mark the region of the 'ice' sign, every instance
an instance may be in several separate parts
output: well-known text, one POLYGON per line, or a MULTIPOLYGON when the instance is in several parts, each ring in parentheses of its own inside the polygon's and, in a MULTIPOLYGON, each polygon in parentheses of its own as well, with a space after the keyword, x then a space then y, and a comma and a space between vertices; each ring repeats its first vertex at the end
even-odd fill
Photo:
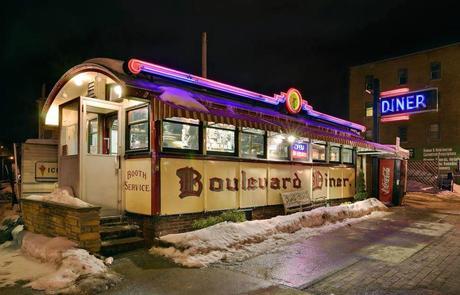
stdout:
POLYGON ((437 110, 438 99, 437 98, 437 89, 425 89, 427 90, 422 90, 410 92, 395 96, 380 97, 380 112, 382 117, 399 114, 405 114, 422 112, 429 111, 433 111, 437 110))

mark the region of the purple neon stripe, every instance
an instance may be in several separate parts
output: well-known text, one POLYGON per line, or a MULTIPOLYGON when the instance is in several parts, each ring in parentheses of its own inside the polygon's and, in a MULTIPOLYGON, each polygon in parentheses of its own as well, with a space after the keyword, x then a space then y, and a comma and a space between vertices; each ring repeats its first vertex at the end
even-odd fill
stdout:
MULTIPOLYGON (((224 92, 265 102, 273 105, 277 105, 281 102, 285 101, 285 95, 275 95, 272 97, 216 81, 204 78, 176 70, 150 63, 135 59, 130 59, 128 66, 132 72, 136 74, 141 71, 166 77, 184 82, 206 87, 224 92)), ((312 116, 318 118, 351 128, 364 132, 367 129, 362 125, 358 124, 342 119, 316 111, 312 107, 305 102, 302 107, 312 116)))
POLYGON ((275 105, 279 104, 279 101, 272 97, 254 92, 237 87, 226 84, 216 81, 200 77, 179 71, 148 63, 142 62, 140 66, 141 71, 147 72, 153 74, 164 76, 185 82, 202 86, 233 94, 251 98, 257 100, 269 103, 275 105))

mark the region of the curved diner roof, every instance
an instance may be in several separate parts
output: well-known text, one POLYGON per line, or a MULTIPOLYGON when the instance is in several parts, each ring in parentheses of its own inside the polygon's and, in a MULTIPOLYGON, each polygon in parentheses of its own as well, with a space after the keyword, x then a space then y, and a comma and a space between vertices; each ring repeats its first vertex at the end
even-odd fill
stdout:
POLYGON ((83 73, 95 73, 104 75, 111 82, 120 85, 123 90, 124 97, 136 97, 154 101, 163 113, 156 112, 154 103, 154 111, 159 119, 168 116, 174 116, 179 115, 202 119, 207 117, 215 119, 220 118, 231 118, 236 122, 252 122, 269 130, 279 131, 315 139, 345 144, 369 150, 375 150, 395 154, 395 147, 366 141, 359 133, 365 131, 365 127, 361 125, 316 111, 307 101, 303 100, 301 113, 294 115, 287 113, 284 109, 285 93, 268 96, 212 80, 196 76, 136 59, 132 59, 127 62, 105 58, 94 58, 86 61, 68 70, 53 87, 43 107, 42 116, 46 116, 51 107, 62 103, 75 97, 65 97, 62 92, 68 82, 83 73))

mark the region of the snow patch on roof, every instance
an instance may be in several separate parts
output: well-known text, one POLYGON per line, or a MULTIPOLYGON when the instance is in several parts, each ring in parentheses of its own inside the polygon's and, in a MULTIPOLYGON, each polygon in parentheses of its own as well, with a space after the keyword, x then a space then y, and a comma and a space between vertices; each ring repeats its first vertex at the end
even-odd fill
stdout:
POLYGON ((66 187, 64 188, 56 188, 52 193, 45 195, 32 195, 25 197, 25 199, 46 202, 52 202, 75 207, 84 208, 92 207, 94 206, 81 200, 81 199, 74 197, 71 188, 66 187))

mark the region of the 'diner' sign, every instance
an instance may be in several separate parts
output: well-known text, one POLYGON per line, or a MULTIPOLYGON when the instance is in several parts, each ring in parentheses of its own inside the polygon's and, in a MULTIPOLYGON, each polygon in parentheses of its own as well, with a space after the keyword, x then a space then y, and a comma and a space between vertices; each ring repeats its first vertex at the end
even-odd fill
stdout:
POLYGON ((409 92, 403 94, 391 96, 383 97, 380 98, 380 111, 382 117, 400 114, 407 114, 424 112, 431 111, 436 111, 438 107, 438 96, 437 89, 433 88, 434 89, 428 89, 409 92))

